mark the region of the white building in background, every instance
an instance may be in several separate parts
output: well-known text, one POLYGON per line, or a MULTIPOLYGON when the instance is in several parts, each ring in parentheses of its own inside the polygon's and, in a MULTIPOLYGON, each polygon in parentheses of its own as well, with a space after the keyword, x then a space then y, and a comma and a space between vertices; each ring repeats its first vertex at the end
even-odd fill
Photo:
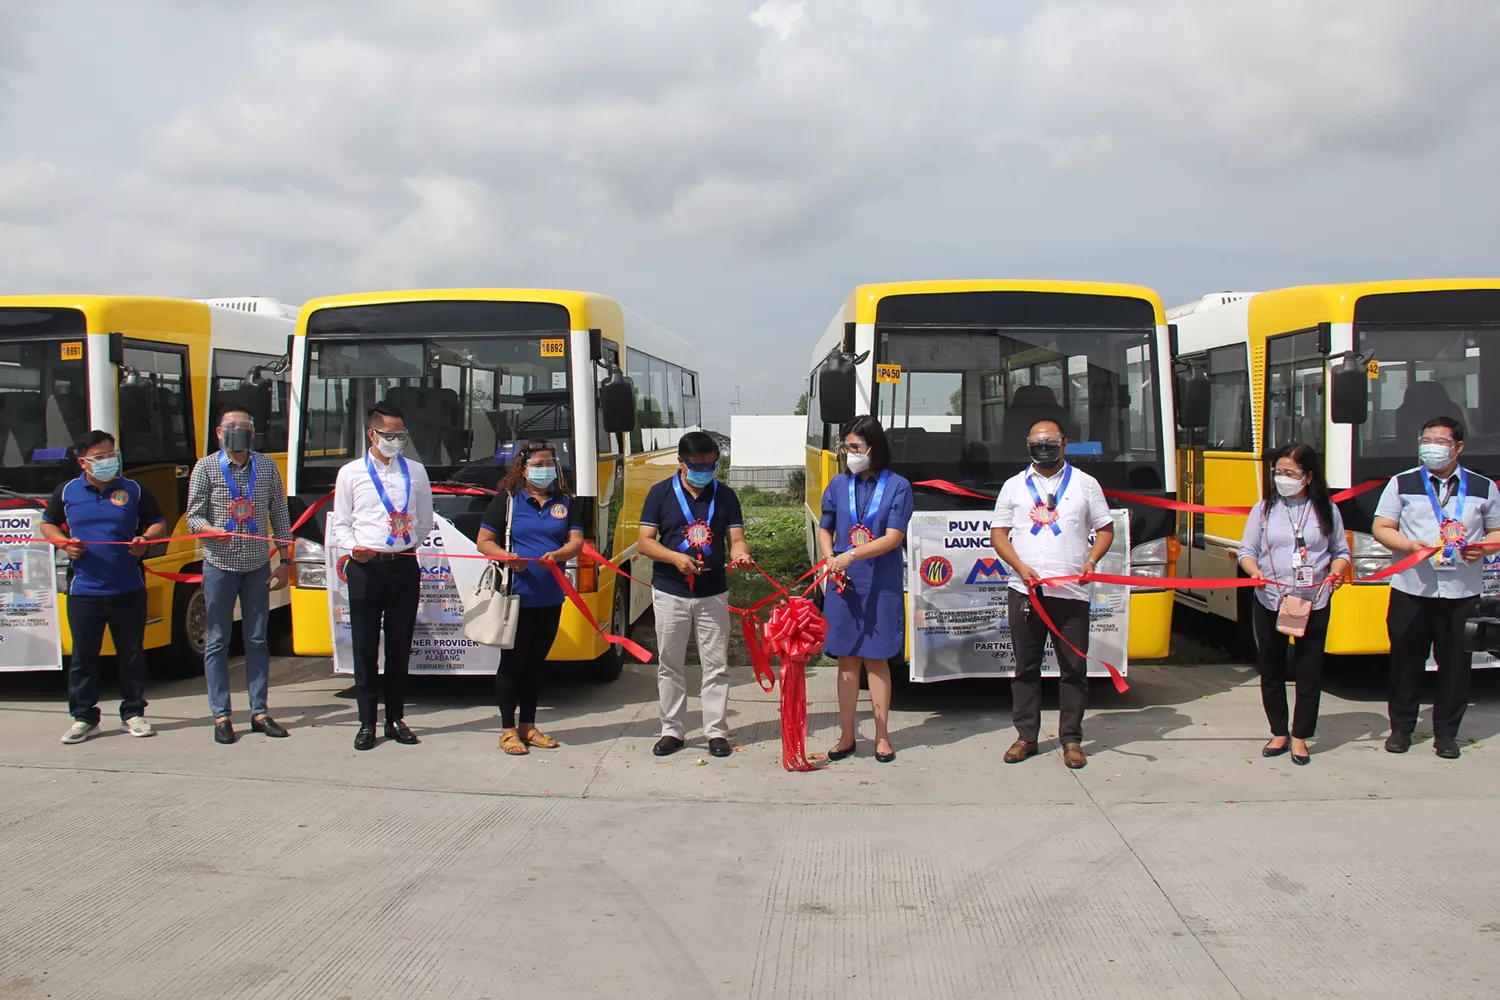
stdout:
POLYGON ((732 415, 730 429, 730 465, 728 481, 731 487, 755 486, 766 491, 786 490, 790 474, 806 470, 807 417, 802 416, 756 415, 732 415))

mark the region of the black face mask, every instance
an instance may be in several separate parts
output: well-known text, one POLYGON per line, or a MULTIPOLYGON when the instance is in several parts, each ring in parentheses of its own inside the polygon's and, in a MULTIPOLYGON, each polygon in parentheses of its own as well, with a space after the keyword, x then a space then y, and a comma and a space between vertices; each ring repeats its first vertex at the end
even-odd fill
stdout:
POLYGON ((221 430, 221 448, 228 452, 243 452, 250 449, 253 432, 247 428, 236 427, 221 430))
POLYGON ((1047 443, 1033 443, 1028 445, 1029 456, 1036 466, 1044 468, 1057 464, 1061 457, 1062 449, 1061 444, 1047 443))

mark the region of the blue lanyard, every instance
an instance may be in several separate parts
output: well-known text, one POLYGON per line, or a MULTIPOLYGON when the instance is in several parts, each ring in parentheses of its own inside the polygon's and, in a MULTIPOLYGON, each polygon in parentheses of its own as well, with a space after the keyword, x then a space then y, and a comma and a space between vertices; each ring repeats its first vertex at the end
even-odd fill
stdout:
POLYGON ((857 506, 856 490, 858 477, 851 472, 849 482, 849 505, 851 520, 851 526, 862 525, 868 526, 878 512, 883 495, 886 488, 890 473, 888 469, 881 471, 864 517, 860 518, 857 506))
MULTIPOLYGON (((1025 480, 1036 507, 1046 507, 1053 515, 1049 523, 1054 535, 1059 537, 1062 532, 1056 515, 1056 511, 1070 482, 1072 469, 1071 464, 1065 464, 1062 479, 1056 494, 1052 498, 1052 503, 1050 507, 1044 504, 1034 482, 1030 471, 1026 472, 1025 480)), ((1031 529, 1033 535, 1040 533, 1042 525, 1033 518, 1034 522, 1031 529)))
POLYGON ((674 475, 673 480, 674 491, 685 520, 684 537, 678 547, 680 551, 686 552, 695 547, 701 552, 709 550, 712 545, 711 523, 714 517, 716 506, 717 479, 714 483, 707 517, 701 522, 695 519, 681 483, 681 475, 674 475), (694 526, 700 523, 710 531, 694 540, 694 526))
POLYGON ((219 453, 220 467, 230 495, 229 518, 225 525, 225 531, 236 532, 242 525, 251 534, 258 534, 257 522, 254 516, 254 497, 257 471, 255 453, 251 453, 249 461, 249 475, 246 493, 244 497, 240 495, 232 472, 230 460, 222 449, 219 453))
POLYGON ((409 515, 411 492, 411 477, 403 456, 398 455, 396 459, 405 487, 405 496, 403 508, 399 511, 395 509, 375 468, 373 460, 367 452, 365 458, 367 470, 378 496, 387 511, 390 531, 387 541, 388 546, 396 544, 398 534, 407 545, 411 544, 411 519, 409 515))
POLYGON ((1426 469, 1422 469, 1422 481, 1440 529, 1440 536, 1445 543, 1442 556, 1449 561, 1456 555, 1456 543, 1463 540, 1462 520, 1467 493, 1467 474, 1461 465, 1458 469, 1459 486, 1455 516, 1451 519, 1447 517, 1442 505, 1439 504, 1432 482, 1433 477, 1426 469), (1452 521, 1458 525, 1457 536, 1450 539, 1442 527, 1452 521))

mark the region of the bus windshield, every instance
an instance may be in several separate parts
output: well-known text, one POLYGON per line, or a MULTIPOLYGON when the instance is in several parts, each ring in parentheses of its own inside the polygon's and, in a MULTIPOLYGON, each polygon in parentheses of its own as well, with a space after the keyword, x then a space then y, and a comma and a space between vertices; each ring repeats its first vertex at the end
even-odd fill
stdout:
POLYGON ((355 341, 344 339, 317 340, 309 333, 300 455, 299 491, 331 490, 340 466, 364 453, 368 410, 385 400, 402 411, 410 436, 405 455, 425 464, 433 481, 456 479, 494 487, 520 442, 537 437, 557 443, 560 463, 567 470, 573 466, 572 417, 565 334, 490 333, 355 341))
POLYGON ((876 383, 876 414, 889 433, 893 468, 913 480, 938 478, 995 487, 1028 463, 1026 440, 1031 423, 1045 417, 1061 421, 1068 439, 1067 458, 1097 477, 1107 487, 1151 490, 1164 487, 1157 395, 1155 329, 979 328, 906 327, 877 325, 877 363, 901 365, 901 381, 876 383))
POLYGON ((44 496, 79 472, 71 456, 71 446, 89 430, 89 401, 85 349, 86 338, 81 332, 71 339, 10 339, 5 336, 14 313, 31 311, 3 310, 7 315, 0 318, 0 487, 19 493, 44 496))

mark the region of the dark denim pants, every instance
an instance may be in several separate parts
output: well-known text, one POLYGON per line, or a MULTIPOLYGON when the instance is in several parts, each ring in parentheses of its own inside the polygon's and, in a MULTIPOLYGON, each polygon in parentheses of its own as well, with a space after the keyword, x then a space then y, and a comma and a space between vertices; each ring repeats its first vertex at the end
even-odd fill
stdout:
POLYGON ((75 720, 97 725, 102 717, 98 707, 100 654, 106 625, 110 631, 117 654, 118 680, 121 693, 120 717, 124 720, 143 715, 146 707, 145 692, 148 670, 143 644, 147 612, 146 589, 109 596, 68 596, 67 611, 73 646, 69 667, 69 712, 75 720))

